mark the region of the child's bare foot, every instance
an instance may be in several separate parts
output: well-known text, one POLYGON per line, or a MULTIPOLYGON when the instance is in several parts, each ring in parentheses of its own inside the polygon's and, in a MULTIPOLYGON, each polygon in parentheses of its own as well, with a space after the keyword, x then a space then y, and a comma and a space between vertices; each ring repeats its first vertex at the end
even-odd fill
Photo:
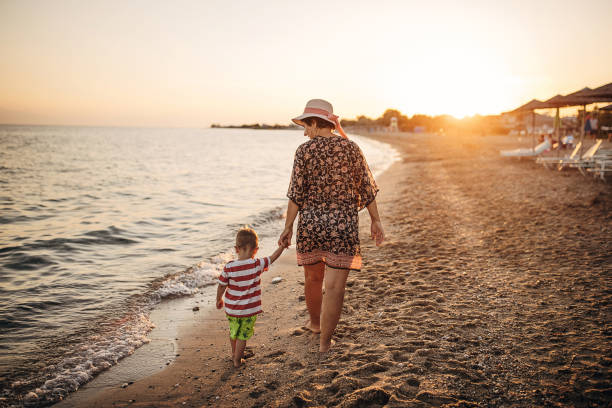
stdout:
POLYGON ((304 326, 303 327, 303 328, 312 332, 316 334, 318 334, 321 332, 320 327, 321 326, 317 326, 313 325, 311 321, 309 319, 304 326))
POLYGON ((244 352, 243 358, 246 359, 250 358, 254 356, 254 351, 250 347, 246 347, 245 351, 244 352))
POLYGON ((334 344, 336 343, 335 340, 331 339, 330 340, 329 342, 324 344, 323 342, 320 343, 319 352, 322 353, 327 353, 334 344))

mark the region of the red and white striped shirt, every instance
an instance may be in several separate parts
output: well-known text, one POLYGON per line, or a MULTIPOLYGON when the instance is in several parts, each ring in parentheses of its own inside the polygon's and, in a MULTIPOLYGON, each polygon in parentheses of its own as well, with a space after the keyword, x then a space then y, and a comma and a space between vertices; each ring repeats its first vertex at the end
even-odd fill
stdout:
POLYGON ((235 317, 246 317, 258 314, 262 312, 261 299, 260 277, 261 273, 267 270, 271 262, 269 257, 263 258, 230 261, 224 268, 218 279, 220 285, 228 286, 225 292, 224 297, 225 311, 227 315, 235 317))

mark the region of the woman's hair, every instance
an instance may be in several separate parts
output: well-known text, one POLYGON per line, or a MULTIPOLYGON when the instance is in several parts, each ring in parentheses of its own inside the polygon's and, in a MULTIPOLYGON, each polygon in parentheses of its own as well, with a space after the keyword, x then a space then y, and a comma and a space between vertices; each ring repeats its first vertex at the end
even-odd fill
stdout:
POLYGON ((257 234, 254 230, 250 228, 245 226, 238 231, 236 238, 236 246, 243 248, 243 247, 247 247, 252 250, 258 248, 258 238, 257 234))
POLYGON ((306 123, 310 126, 312 126, 316 123, 316 127, 320 129, 325 128, 335 129, 335 125, 325 120, 318 117, 308 117, 301 120, 306 123))

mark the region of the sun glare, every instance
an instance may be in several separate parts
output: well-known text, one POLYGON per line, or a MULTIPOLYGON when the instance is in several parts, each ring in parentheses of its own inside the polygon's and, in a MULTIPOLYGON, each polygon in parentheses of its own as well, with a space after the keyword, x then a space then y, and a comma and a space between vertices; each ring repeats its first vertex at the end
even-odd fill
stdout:
POLYGON ((425 62, 408 58, 400 64, 401 70, 390 75, 387 74, 385 97, 390 101, 390 105, 410 115, 422 113, 430 115, 449 114, 457 118, 476 115, 497 114, 512 107, 517 98, 516 91, 519 80, 511 74, 500 58, 488 49, 471 47, 431 56, 425 62))

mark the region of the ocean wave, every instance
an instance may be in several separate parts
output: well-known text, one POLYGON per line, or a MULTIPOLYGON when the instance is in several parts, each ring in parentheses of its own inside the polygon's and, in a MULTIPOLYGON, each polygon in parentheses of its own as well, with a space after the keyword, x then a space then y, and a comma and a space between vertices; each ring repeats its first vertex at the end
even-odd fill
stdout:
MULTIPOLYGON (((131 299, 129 309, 132 311, 124 315, 92 324, 90 329, 83 329, 90 334, 69 347, 61 356, 48 356, 49 362, 43 369, 35 373, 24 373, 5 387, 1 395, 9 401, 20 402, 27 406, 38 406, 52 404, 64 398, 103 371, 111 367, 143 345, 149 343, 148 334, 155 326, 149 317, 154 306, 165 299, 192 295, 199 292, 201 288, 214 285, 222 268, 233 256, 229 251, 220 254, 178 273, 166 276, 152 282, 148 290, 140 296, 131 299)), ((71 334, 72 341, 79 338, 79 334, 71 334)), ((67 348, 65 344, 59 348, 67 348)), ((66 339, 65 343, 72 342, 66 339)))
POLYGON ((59 359, 55 363, 46 365, 35 374, 11 382, 1 394, 10 402, 16 403, 20 402, 25 406, 42 406, 54 403, 66 397, 68 393, 76 391, 80 386, 89 381, 96 375, 114 365, 121 359, 131 354, 139 347, 149 342, 147 335, 154 326, 148 316, 148 311, 138 311, 138 312, 110 322, 106 325, 104 330, 90 336, 81 343, 71 347, 71 351, 59 359))
POLYGON ((151 296, 151 301, 158 302, 165 298, 193 295, 199 291, 203 287, 214 285, 220 272, 225 264, 231 260, 232 256, 231 252, 225 252, 214 257, 209 261, 202 262, 195 266, 187 269, 186 271, 173 275, 167 276, 158 281, 153 283, 154 290, 151 296))
POLYGON ((236 223, 229 226, 235 230, 236 230, 242 227, 247 226, 257 230, 260 228, 264 228, 261 233, 257 231, 258 235, 262 235, 268 233, 267 228, 273 226, 275 222, 284 219, 286 215, 285 208, 284 206, 279 206, 271 209, 265 210, 259 213, 246 218, 246 219, 250 221, 246 224, 242 223, 236 223))
MULTIPOLYGON (((47 214, 40 214, 42 215, 30 216, 23 215, 5 216, 0 216, 0 224, 22 223, 26 223, 30 222, 43 220, 48 218, 51 216, 47 214)), ((8 209, 9 212, 12 209, 8 209)))
MULTIPOLYGON (((68 238, 60 238, 42 239, 16 246, 7 246, 0 249, 0 254, 9 254, 18 255, 14 252, 21 253, 29 253, 33 250, 54 250, 66 252, 77 250, 77 246, 121 245, 137 244, 139 240, 122 236, 122 234, 126 235, 126 231, 121 230, 112 226, 107 229, 91 231, 84 233, 82 237, 68 238)), ((28 263, 28 259, 20 258, 15 261, 28 263)), ((0 224, 2 220, 0 217, 0 224)))
POLYGON ((45 266, 55 265, 56 263, 47 256, 27 255, 23 253, 19 252, 15 254, 12 254, 8 262, 4 263, 3 266, 8 269, 19 270, 17 271, 35 270, 39 269, 45 266))

